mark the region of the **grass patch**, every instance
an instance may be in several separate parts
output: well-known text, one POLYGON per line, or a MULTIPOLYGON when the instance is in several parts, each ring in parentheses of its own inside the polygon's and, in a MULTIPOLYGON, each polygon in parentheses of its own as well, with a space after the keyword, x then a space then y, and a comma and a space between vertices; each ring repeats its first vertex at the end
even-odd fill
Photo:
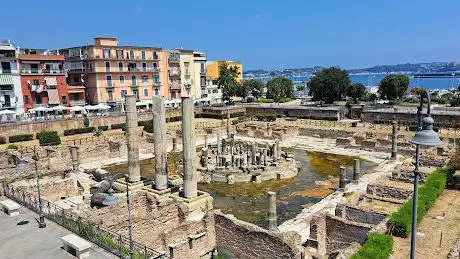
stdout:
POLYGON ((390 254, 392 253, 393 245, 393 240, 391 236, 385 234, 379 233, 369 233, 366 241, 363 246, 359 249, 357 253, 352 256, 351 259, 385 259, 389 258, 390 254))
POLYGON ((257 102, 262 103, 273 103, 274 101, 273 99, 265 98, 259 98, 257 101, 257 102))
MULTIPOLYGON (((419 194, 417 206, 417 222, 421 221, 428 211, 434 204, 439 196, 444 191, 448 177, 454 172, 454 167, 444 167, 446 168, 437 169, 428 176, 424 185, 418 188, 419 194)), ((412 198, 403 204, 403 206, 397 211, 391 214, 388 223, 388 227, 391 234, 395 236, 406 238, 411 233, 412 198)))

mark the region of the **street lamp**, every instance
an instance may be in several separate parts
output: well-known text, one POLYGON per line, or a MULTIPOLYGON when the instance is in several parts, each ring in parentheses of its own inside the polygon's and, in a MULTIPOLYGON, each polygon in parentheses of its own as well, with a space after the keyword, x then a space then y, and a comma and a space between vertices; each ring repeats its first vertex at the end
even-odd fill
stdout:
POLYGON ((430 114, 430 99, 429 95, 426 91, 420 95, 420 105, 417 112, 418 120, 418 127, 417 131, 415 135, 409 142, 416 145, 416 153, 415 162, 413 195, 412 212, 411 246, 410 253, 410 258, 415 259, 416 247, 416 229, 417 211, 418 189, 418 185, 420 170, 419 172, 420 156, 420 146, 438 146, 442 144, 442 142, 439 137, 437 133, 433 129, 434 121, 430 114), (427 107, 427 115, 422 119, 423 98, 426 96, 428 102, 427 107))
POLYGON ((35 169, 34 171, 37 183, 37 190, 39 210, 39 228, 45 228, 46 226, 43 210, 43 206, 41 196, 40 185, 39 181, 38 166, 37 162, 38 162, 39 157, 36 151, 36 150, 35 146, 33 152, 35 153, 34 154, 32 158, 34 161, 34 165, 35 169))

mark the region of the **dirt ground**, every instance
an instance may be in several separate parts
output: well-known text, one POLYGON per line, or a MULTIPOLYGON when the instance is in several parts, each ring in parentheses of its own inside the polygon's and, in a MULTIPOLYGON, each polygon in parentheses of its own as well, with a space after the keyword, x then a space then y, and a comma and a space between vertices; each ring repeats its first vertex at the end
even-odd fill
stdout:
MULTIPOLYGON (((434 205, 425 216, 418 227, 418 231, 416 247, 416 258, 424 259, 425 258, 445 258, 460 232, 460 191, 456 190, 445 190, 434 205), (442 234, 442 241, 441 238, 441 232, 442 234), (444 217, 443 219, 439 217, 444 217)), ((405 239, 394 237, 394 244, 393 253, 395 259, 409 258, 410 252, 410 237, 405 239)))

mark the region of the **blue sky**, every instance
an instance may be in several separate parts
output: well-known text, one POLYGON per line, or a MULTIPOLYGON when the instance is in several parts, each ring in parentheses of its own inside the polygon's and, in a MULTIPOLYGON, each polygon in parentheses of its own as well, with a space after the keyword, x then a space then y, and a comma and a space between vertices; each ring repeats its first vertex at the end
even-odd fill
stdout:
POLYGON ((245 0, 219 1, 183 0, 108 1, 104 0, 52 1, 32 1, 16 0, 1 2, 3 23, 0 32, 0 38, 12 40, 14 44, 24 47, 49 48, 71 47, 91 43, 94 36, 114 36, 124 45, 158 46, 164 48, 188 48, 206 52, 209 60, 228 59, 240 60, 247 69, 265 68, 265 69, 338 65, 345 68, 355 68, 383 64, 410 63, 436 61, 460 61, 459 0, 428 1, 424 0, 283 0, 245 0))

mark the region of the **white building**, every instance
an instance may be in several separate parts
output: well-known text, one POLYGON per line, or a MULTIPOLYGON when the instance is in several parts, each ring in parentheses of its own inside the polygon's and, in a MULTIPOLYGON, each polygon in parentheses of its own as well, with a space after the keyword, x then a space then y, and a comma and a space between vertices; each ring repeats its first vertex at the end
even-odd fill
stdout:
POLYGON ((197 51, 193 52, 194 60, 194 72, 193 79, 194 96, 197 103, 200 103, 202 98, 206 98, 207 97, 206 86, 206 58, 205 53, 201 52, 195 52, 197 51))
POLYGON ((21 86, 18 63, 16 55, 16 51, 10 41, 2 41, 0 44, 0 64, 1 62, 0 71, 0 114, 5 114, 0 116, 0 120, 3 121, 10 119, 15 115, 19 116, 24 114, 24 103, 21 86))

